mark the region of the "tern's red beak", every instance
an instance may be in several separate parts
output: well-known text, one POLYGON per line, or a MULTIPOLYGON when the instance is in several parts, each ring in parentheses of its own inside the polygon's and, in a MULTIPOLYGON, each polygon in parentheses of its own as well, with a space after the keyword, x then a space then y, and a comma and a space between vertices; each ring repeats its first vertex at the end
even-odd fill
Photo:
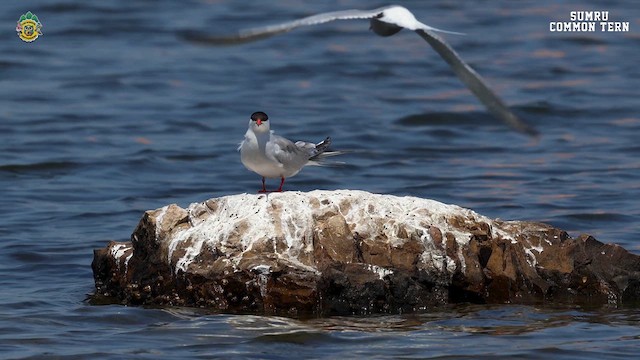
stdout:
POLYGON ((256 123, 259 127, 262 123, 263 122, 259 119, 258 120, 257 118, 256 123))

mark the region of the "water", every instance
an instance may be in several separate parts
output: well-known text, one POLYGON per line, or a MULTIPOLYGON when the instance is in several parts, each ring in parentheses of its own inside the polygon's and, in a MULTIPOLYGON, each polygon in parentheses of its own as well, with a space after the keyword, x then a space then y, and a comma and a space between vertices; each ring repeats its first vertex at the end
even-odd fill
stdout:
POLYGON ((379 38, 367 31, 367 22, 347 21, 297 31, 261 42, 235 47, 203 48, 178 40, 175 31, 200 26, 206 31, 219 32, 344 8, 371 8, 378 5, 352 0, 323 2, 143 1, 41 1, 0 3, 0 151, 0 207, 0 358, 206 358, 217 357, 402 358, 449 357, 490 358, 626 358, 637 355, 640 332, 638 309, 616 308, 587 309, 457 305, 417 315, 296 319, 206 313, 195 309, 157 309, 91 305, 85 300, 94 287, 91 270, 92 251, 112 240, 126 241, 144 211, 177 202, 180 206, 212 197, 258 190, 261 179, 243 168, 235 151, 253 111, 267 111, 277 133, 296 139, 319 140, 331 134, 336 148, 353 150, 343 167, 306 169, 284 185, 287 190, 348 189, 424 197, 468 207, 490 217, 545 221, 577 235, 582 231, 640 254, 640 187, 639 104, 640 6, 634 1, 584 2, 495 1, 490 3, 399 1, 426 23, 444 29, 467 32, 468 36, 444 36, 493 86, 502 97, 544 134, 538 143, 508 130, 485 112, 440 59, 417 35, 404 31, 390 38, 379 38), (549 33, 548 21, 568 21, 570 10, 608 9, 611 21, 630 21, 629 33, 549 33), (44 23, 43 36, 30 45, 20 41, 13 30, 17 19, 29 9, 44 23))

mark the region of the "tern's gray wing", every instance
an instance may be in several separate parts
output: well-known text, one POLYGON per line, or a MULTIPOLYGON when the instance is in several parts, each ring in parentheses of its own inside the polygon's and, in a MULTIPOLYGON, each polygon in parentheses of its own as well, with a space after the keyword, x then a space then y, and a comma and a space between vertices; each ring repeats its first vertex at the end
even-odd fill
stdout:
POLYGON ((533 136, 539 136, 538 131, 516 116, 507 106, 488 86, 478 73, 467 64, 460 57, 442 38, 430 31, 420 29, 415 32, 428 42, 450 66, 454 72, 460 79, 471 91, 486 107, 495 116, 517 131, 533 136))
POLYGON ((296 144, 285 138, 274 134, 272 134, 265 150, 266 150, 267 156, 281 164, 285 169, 298 169, 298 170, 308 162, 310 156, 305 148, 301 148, 296 144))
POLYGON ((315 143, 302 141, 296 141, 295 144, 296 147, 309 154, 309 158, 317 153, 316 146, 317 146, 315 143))
POLYGON ((187 40, 200 43, 213 44, 235 44, 249 42, 273 36, 274 35, 287 32, 298 27, 320 24, 336 20, 361 19, 369 19, 377 16, 390 6, 380 8, 371 10, 347 10, 323 13, 284 23, 261 27, 242 30, 236 34, 224 36, 218 36, 205 34, 201 32, 188 30, 180 32, 180 35, 187 40))

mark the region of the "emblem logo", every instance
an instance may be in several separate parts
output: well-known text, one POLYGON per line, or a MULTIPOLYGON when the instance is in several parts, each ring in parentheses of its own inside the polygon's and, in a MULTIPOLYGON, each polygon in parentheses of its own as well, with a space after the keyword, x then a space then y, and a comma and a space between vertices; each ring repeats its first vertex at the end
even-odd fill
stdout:
POLYGON ((41 30, 42 26, 37 16, 29 11, 20 17, 17 23, 16 30, 18 35, 23 41, 28 42, 32 42, 38 38, 38 36, 43 35, 41 30))

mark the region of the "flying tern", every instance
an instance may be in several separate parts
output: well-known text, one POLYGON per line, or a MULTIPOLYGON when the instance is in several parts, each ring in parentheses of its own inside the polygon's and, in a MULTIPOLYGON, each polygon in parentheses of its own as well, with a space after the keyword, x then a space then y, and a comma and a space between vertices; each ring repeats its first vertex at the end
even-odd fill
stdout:
POLYGON ((323 13, 284 23, 242 30, 235 34, 224 36, 211 35, 189 30, 181 32, 181 36, 190 41, 213 45, 246 43, 289 31, 299 27, 321 24, 336 20, 363 19, 370 19, 370 29, 376 34, 384 37, 393 35, 403 29, 412 30, 425 40, 447 63, 458 77, 492 114, 515 130, 531 136, 538 136, 538 131, 515 115, 508 107, 490 88, 478 73, 466 63, 448 43, 435 32, 461 34, 435 28, 422 23, 407 9, 401 6, 393 5, 370 10, 347 10, 323 13))

